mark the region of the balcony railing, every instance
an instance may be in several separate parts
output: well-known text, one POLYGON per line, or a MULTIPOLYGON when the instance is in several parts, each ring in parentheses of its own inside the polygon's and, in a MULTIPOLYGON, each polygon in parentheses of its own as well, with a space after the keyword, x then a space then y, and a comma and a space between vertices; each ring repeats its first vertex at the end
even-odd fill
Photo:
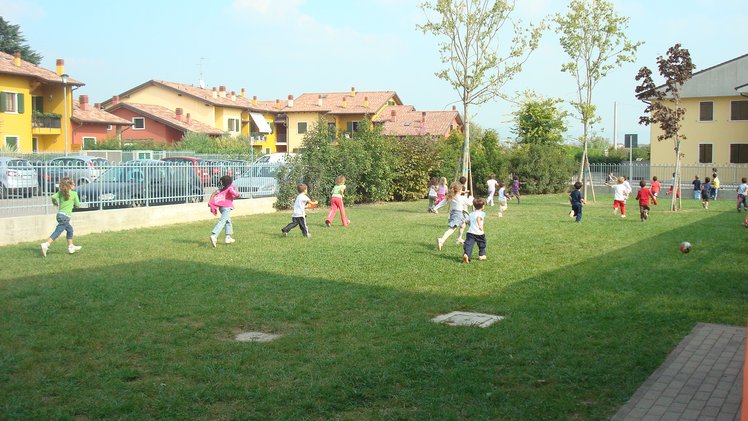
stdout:
POLYGON ((61 117, 49 116, 32 116, 32 128, 48 128, 61 129, 61 117))

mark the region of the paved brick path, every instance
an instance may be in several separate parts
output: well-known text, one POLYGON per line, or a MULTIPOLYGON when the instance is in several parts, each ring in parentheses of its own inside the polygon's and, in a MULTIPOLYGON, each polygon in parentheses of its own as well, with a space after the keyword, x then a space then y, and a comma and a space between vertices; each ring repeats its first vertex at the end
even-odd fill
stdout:
POLYGON ((662 365, 643 383, 631 398, 612 419, 613 421, 634 420, 720 420, 736 421, 740 419, 740 411, 746 338, 746 327, 699 323, 692 331, 670 354, 662 365))

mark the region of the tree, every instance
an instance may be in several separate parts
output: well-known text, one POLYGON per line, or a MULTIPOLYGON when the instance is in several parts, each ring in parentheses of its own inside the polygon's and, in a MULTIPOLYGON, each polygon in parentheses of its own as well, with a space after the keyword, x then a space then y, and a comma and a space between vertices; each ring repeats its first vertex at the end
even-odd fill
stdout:
MULTIPOLYGON (((636 81, 641 81, 635 90, 637 98, 647 104, 644 115, 640 117, 639 123, 645 125, 658 124, 663 133, 657 136, 657 141, 672 139, 674 143, 675 159, 675 171, 674 185, 680 187, 681 175, 681 154, 680 149, 682 140, 686 140, 686 136, 680 133, 681 123, 686 112, 685 108, 681 107, 681 91, 684 83, 691 78, 695 67, 691 60, 689 50, 681 48, 681 44, 676 44, 668 49, 666 57, 658 56, 657 61, 659 74, 666 79, 662 86, 656 86, 652 78, 652 71, 645 66, 641 68, 636 76, 636 81)), ((681 205, 678 189, 674 187, 674 193, 671 200, 671 210, 675 212, 681 205)))
POLYGON ((560 34, 560 44, 571 60, 562 65, 561 71, 571 73, 577 84, 577 99, 572 103, 583 126, 582 144, 583 152, 578 178, 583 181, 585 188, 584 193, 587 197, 587 185, 590 180, 588 149, 588 138, 590 129, 598 120, 593 102, 593 91, 599 81, 606 77, 609 71, 625 63, 634 61, 636 51, 642 42, 633 43, 628 39, 623 31, 627 28, 629 19, 616 14, 611 3, 605 0, 570 0, 567 15, 556 14, 554 20, 557 26, 556 32, 560 34))
POLYGON ((435 0, 420 4, 421 9, 427 14, 427 24, 416 26, 425 33, 430 33, 445 40, 439 44, 441 60, 448 67, 436 73, 436 76, 450 83, 457 92, 463 105, 464 136, 460 169, 463 176, 470 176, 470 106, 482 104, 499 96, 501 87, 519 72, 532 51, 537 48, 543 26, 523 28, 520 23, 512 20, 510 16, 514 9, 514 2, 505 0, 435 0), (501 40, 512 39, 508 42, 500 42, 499 32, 508 24, 512 24, 514 34, 501 40), (501 47, 505 47, 503 53, 498 52, 501 47))
POLYGON ((26 61, 30 62, 37 65, 41 62, 42 56, 38 53, 30 48, 20 30, 20 26, 11 24, 0 17, 0 51, 13 55, 17 51, 21 53, 21 58, 26 61))
POLYGON ((532 92, 526 92, 518 110, 513 113, 515 126, 513 131, 517 136, 518 143, 552 144, 559 144, 563 142, 565 133, 567 129, 564 121, 567 115, 565 111, 559 109, 557 105, 563 102, 559 99, 547 98, 539 96, 532 92))

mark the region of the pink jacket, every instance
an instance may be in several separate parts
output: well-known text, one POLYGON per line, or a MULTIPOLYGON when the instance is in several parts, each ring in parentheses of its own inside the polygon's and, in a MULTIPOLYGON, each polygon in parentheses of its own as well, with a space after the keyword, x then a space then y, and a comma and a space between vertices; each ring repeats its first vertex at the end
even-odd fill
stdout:
POLYGON ((219 208, 222 207, 229 207, 233 208, 233 200, 240 196, 237 190, 232 183, 226 190, 219 191, 212 195, 210 199, 208 204, 212 213, 216 215, 219 208))

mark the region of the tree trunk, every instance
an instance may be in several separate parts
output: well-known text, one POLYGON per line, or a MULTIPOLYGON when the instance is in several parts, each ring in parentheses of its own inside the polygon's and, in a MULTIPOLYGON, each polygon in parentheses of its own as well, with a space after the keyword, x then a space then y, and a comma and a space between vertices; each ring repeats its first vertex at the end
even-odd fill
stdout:
POLYGON ((461 175, 469 178, 470 170, 470 119, 468 113, 468 108, 469 104, 465 102, 463 106, 464 138, 462 154, 461 171, 461 175))
POLYGON ((680 169, 681 165, 680 154, 680 139, 676 133, 675 142, 675 148, 676 158, 673 184, 672 189, 671 207, 671 211, 677 211, 679 207, 679 199, 678 201, 680 195, 681 173, 680 169))

